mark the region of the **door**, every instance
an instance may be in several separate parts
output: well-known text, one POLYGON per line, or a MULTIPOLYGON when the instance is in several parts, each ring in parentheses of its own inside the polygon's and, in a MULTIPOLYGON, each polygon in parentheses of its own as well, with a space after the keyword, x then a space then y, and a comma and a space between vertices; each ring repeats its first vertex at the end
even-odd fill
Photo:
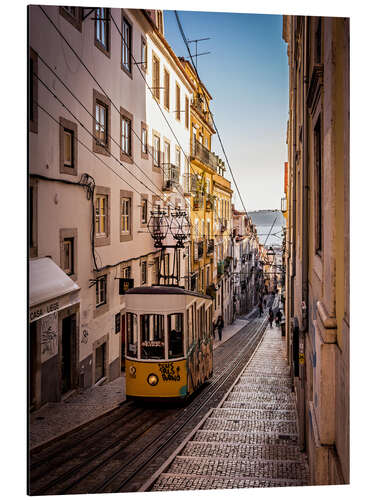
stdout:
POLYGON ((104 343, 97 348, 96 347, 95 356, 95 383, 96 383, 100 380, 105 377, 105 353, 106 343, 104 343))
POLYGON ((75 330, 75 314, 67 317, 62 320, 62 347, 61 370, 62 390, 62 394, 63 394, 74 388, 73 387, 73 372, 74 362, 75 330))
POLYGON ((125 340, 126 336, 125 323, 125 315, 124 313, 121 317, 121 371, 125 372, 125 340))

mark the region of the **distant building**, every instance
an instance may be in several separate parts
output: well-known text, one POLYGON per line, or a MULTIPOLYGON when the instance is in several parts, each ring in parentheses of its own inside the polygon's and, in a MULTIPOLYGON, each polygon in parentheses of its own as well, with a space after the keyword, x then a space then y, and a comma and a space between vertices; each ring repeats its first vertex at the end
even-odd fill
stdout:
POLYGON ((349 18, 284 16, 283 37, 288 45, 289 71, 289 119, 287 132, 288 154, 287 204, 287 223, 285 257, 286 269, 286 332, 288 344, 288 357, 293 369, 302 446, 308 454, 312 484, 349 484, 349 235, 349 18))

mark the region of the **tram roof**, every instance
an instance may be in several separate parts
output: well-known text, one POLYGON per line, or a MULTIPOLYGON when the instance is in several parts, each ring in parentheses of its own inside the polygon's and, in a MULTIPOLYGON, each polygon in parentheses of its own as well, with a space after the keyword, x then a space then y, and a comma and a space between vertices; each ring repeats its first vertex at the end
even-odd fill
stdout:
POLYGON ((211 296, 203 294, 182 288, 173 286, 147 286, 143 287, 137 287, 129 289, 126 293, 127 294, 156 295, 154 294, 167 295, 189 295, 212 300, 211 296))

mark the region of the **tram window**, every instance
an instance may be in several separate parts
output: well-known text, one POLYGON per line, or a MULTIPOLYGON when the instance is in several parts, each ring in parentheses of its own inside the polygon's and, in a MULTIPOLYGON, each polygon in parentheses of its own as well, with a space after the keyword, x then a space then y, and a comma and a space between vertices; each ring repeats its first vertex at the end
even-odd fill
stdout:
POLYGON ((165 357, 164 347, 165 343, 164 336, 164 316, 157 314, 145 314, 140 316, 141 344, 141 359, 164 359, 165 357))
POLYGON ((137 315, 133 313, 127 313, 126 318, 126 323, 127 345, 127 355, 136 358, 137 356, 137 348, 138 344, 137 339, 137 315))
POLYGON ((193 315, 192 319, 193 329, 193 341, 197 340, 196 339, 196 302, 194 302, 193 307, 193 312, 192 310, 193 315))
POLYGON ((183 344, 183 313, 176 313, 168 315, 168 342, 169 348, 168 357, 169 359, 183 357, 184 353, 183 344))

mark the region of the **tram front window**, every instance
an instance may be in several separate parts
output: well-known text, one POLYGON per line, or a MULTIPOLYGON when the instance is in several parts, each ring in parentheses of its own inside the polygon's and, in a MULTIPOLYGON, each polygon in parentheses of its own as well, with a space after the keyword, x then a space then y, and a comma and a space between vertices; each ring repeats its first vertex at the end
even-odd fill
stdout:
POLYGON ((164 347, 165 343, 164 334, 164 316, 157 314, 145 314, 140 316, 141 342, 141 359, 165 359, 164 347))
POLYGON ((168 358, 170 359, 184 357, 183 340, 183 313, 176 313, 168 315, 168 343, 169 347, 168 358))
POLYGON ((127 350, 127 355, 130 357, 136 358, 137 356, 137 315, 133 313, 127 313, 126 318, 127 350))

